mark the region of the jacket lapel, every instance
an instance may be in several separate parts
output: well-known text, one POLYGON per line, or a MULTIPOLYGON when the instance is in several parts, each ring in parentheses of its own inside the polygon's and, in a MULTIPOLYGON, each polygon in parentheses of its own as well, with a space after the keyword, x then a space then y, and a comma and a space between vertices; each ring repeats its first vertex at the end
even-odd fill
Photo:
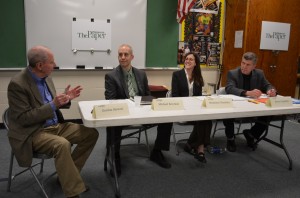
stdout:
POLYGON ((144 89, 143 89, 141 76, 139 75, 137 69, 133 67, 132 68, 133 72, 135 77, 139 93, 137 94, 140 95, 144 95, 144 89))
POLYGON ((26 76, 28 85, 30 90, 31 90, 32 94, 36 99, 39 104, 41 105, 43 104, 43 100, 41 95, 35 82, 28 70, 26 68, 26 76))
POLYGON ((129 98, 128 88, 127 87, 127 83, 125 79, 124 78, 123 71, 120 65, 116 68, 117 78, 118 79, 120 79, 121 88, 122 87, 127 98, 129 98))
POLYGON ((257 76, 255 70, 256 69, 252 70, 252 74, 250 84, 250 89, 252 90, 256 88, 257 88, 257 76))
POLYGON ((241 85, 237 87, 242 88, 244 87, 243 82, 243 78, 242 73, 240 67, 238 70, 238 85, 241 85))
POLYGON ((189 92, 187 80, 188 80, 186 76, 185 70, 183 68, 180 72, 180 77, 182 86, 184 90, 184 94, 185 96, 189 96, 189 92))
POLYGON ((50 77, 47 77, 46 79, 46 83, 49 91, 53 99, 56 95, 56 92, 52 81, 50 77))

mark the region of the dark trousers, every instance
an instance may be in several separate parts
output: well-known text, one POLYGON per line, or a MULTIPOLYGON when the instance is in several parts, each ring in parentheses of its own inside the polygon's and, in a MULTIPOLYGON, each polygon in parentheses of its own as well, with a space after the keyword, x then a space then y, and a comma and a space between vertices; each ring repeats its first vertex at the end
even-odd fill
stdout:
MULTIPOLYGON (((170 136, 172 128, 172 123, 163 123, 157 125, 157 136, 155 142, 154 149, 161 150, 169 150, 170 144, 170 136)), ((122 133, 123 126, 119 126, 115 127, 106 127, 107 135, 106 143, 107 149, 110 144, 111 146, 112 139, 113 137, 114 139, 115 145, 115 152, 118 153, 120 152, 120 141, 122 133), (114 137, 111 135, 112 130, 114 130, 114 137)))
MULTIPOLYGON (((270 121, 271 117, 269 116, 265 116, 263 117, 257 117, 256 120, 260 122, 256 122, 255 122, 254 126, 251 127, 250 131, 254 138, 259 139, 260 137, 266 129, 267 127, 267 125, 263 124, 264 123, 268 123, 270 121)), ((222 121, 225 127, 225 133, 228 139, 234 138, 234 123, 235 119, 226 119, 222 121)))
POLYGON ((194 148, 198 148, 201 144, 202 145, 206 146, 210 144, 210 138, 212 126, 212 121, 208 120, 203 120, 205 121, 198 121, 188 122, 194 125, 193 130, 188 140, 188 144, 192 147, 194 148))

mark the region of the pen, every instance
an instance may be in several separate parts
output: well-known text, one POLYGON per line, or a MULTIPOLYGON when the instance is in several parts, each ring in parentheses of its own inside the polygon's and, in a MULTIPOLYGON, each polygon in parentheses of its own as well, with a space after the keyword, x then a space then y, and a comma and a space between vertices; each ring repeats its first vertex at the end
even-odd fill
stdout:
POLYGON ((248 102, 255 103, 255 104, 259 104, 259 102, 254 100, 248 100, 248 102))

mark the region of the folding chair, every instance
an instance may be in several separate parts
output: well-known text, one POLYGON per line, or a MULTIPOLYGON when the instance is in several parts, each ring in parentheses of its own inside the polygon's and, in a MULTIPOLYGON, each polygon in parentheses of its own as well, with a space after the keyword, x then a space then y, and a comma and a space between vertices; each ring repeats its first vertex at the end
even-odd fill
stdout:
MULTIPOLYGON (((187 138, 183 139, 177 140, 176 135, 180 135, 189 134, 193 131, 187 131, 189 130, 183 131, 175 131, 175 127, 176 125, 180 126, 184 126, 184 127, 188 126, 192 126, 193 125, 188 122, 174 122, 173 125, 172 129, 171 134, 172 135, 174 144, 175 150, 178 156, 180 152, 178 148, 178 144, 183 141, 187 141, 188 140, 187 138)), ((170 89, 166 94, 167 99, 168 97, 172 97, 172 93, 170 89)))
MULTIPOLYGON (((32 175, 39 186, 43 193, 44 197, 48 198, 48 196, 44 188, 44 182, 50 178, 52 176, 56 174, 56 172, 55 172, 48 177, 43 181, 40 181, 37 176, 33 168, 39 165, 40 165, 40 169, 39 173, 40 175, 43 171, 44 160, 52 158, 52 157, 45 154, 37 153, 38 152, 33 152, 33 158, 38 159, 40 159, 41 160, 37 163, 33 164, 29 167, 28 167, 23 170, 19 172, 14 175, 12 173, 13 171, 14 155, 13 151, 11 150, 10 162, 9 169, 9 174, 7 179, 8 183, 7 188, 7 192, 9 192, 11 191, 11 187, 12 179, 13 181, 16 177, 29 170, 32 175)), ((3 123, 8 133, 9 130, 9 128, 8 117, 9 109, 7 108, 4 112, 2 116, 3 123)))
MULTIPOLYGON (((120 140, 128 138, 133 138, 137 139, 137 143, 140 144, 141 144, 141 133, 144 131, 145 136, 146 144, 142 144, 145 145, 147 148, 147 150, 150 157, 150 153, 151 153, 149 144, 148 140, 147 129, 149 129, 149 126, 145 125, 131 125, 123 128, 123 132, 130 131, 132 131, 131 132, 127 134, 122 136, 120 140)), ((120 145, 125 146, 131 145, 133 144, 122 144, 120 145)))
MULTIPOLYGON (((236 131, 235 136, 242 134, 242 132, 240 132, 241 126, 243 124, 250 124, 252 128, 252 121, 254 120, 250 119, 250 120, 246 118, 245 119, 241 118, 238 118, 234 119, 235 126, 236 125, 238 125, 234 128, 236 128, 236 131)), ((216 120, 214 124, 214 130, 213 128, 212 138, 214 138, 216 132, 220 130, 225 130, 225 127, 218 128, 218 123, 223 120, 216 120)))
MULTIPOLYGON (((251 125, 251 127, 253 122, 252 120, 254 119, 248 118, 236 118, 235 120, 234 118, 234 123, 238 125, 239 126, 235 127, 237 130, 235 134, 235 135, 239 135, 243 133, 241 131, 240 133, 241 125, 246 123, 251 125)), ((216 120, 213 128, 212 138, 214 138, 216 132, 220 130, 225 130, 225 127, 217 128, 219 120, 216 120)), ((221 87, 217 90, 216 91, 217 95, 224 95, 226 94, 225 87, 221 87)))

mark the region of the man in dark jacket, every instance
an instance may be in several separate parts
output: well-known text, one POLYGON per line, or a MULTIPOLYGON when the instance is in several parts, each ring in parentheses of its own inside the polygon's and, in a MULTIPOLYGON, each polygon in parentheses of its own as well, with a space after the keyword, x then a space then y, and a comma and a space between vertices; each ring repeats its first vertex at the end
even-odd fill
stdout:
MULTIPOLYGON (((105 97, 107 100, 122 99, 127 99, 132 98, 137 95, 138 96, 146 96, 150 95, 148 84, 148 80, 145 72, 136 68, 131 65, 131 62, 134 57, 132 47, 126 44, 122 44, 118 50, 118 54, 119 66, 105 76, 105 97)), ((165 123, 163 124, 158 124, 157 129, 157 137, 155 143, 154 148, 151 153, 150 159, 156 163, 160 166, 164 168, 170 168, 172 164, 168 163, 160 150, 169 150, 170 142, 170 132, 172 127, 172 123, 165 123)), ((111 144, 113 138, 115 143, 115 163, 118 176, 122 175, 121 174, 120 149, 120 140, 123 127, 119 126, 120 127, 107 127, 107 147, 111 144), (111 138, 111 130, 115 130, 114 131, 115 136, 111 138)), ((111 172, 112 175, 112 169, 111 172)))
MULTIPOLYGON (((256 69, 257 57, 255 53, 251 52, 247 52, 242 56, 241 66, 235 69, 229 71, 227 75, 227 84, 225 89, 227 94, 231 94, 244 97, 258 98, 264 93, 271 97, 276 96, 276 90, 269 82, 265 77, 263 71, 259 69, 256 69)), ((262 124, 258 122, 255 122, 254 126, 251 127, 251 129, 244 130, 243 133, 247 141, 248 147, 254 147, 254 140, 259 138, 266 129, 266 125, 262 124)), ((223 121, 225 127, 225 131, 227 138, 227 150, 231 152, 236 152, 236 147, 234 133, 234 119, 228 119, 223 121)), ((258 117, 257 119, 263 122, 270 120, 268 116, 265 117, 258 117)))

